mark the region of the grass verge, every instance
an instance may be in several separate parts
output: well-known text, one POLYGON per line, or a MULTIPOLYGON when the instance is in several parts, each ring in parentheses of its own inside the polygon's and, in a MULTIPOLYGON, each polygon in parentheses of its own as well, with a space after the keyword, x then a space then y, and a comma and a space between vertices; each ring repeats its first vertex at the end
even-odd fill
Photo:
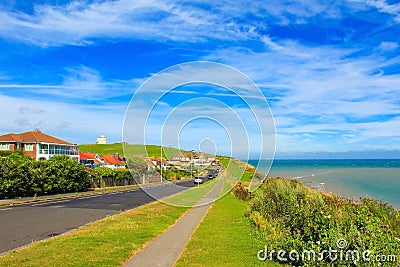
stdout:
MULTIPOLYGON (((243 214, 248 208, 248 203, 238 199, 228 194, 216 201, 203 220, 200 226, 192 237, 180 258, 175 265, 178 266, 256 266, 268 264, 268 262, 259 262, 257 258, 257 252, 265 246, 259 242, 253 235, 249 221, 243 214)), ((269 262, 273 266, 278 266, 273 263, 269 262)))
POLYGON ((120 266, 129 256, 134 251, 139 249, 146 243, 164 231, 167 227, 175 222, 188 208, 176 207, 156 202, 150 204, 103 219, 79 228, 72 232, 53 239, 37 242, 30 246, 9 254, 0 258, 0 266, 120 266))
MULTIPOLYGON (((149 204, 124 212, 106 218, 83 226, 67 234, 51 239, 35 242, 30 246, 6 255, 0 258, 0 266, 115 266, 119 266, 132 255, 132 253, 138 250, 161 233, 176 221, 188 208, 172 206, 158 202, 154 202, 149 204)), ((213 188, 213 184, 207 183, 198 188, 196 187, 174 195, 167 198, 168 203, 181 203, 183 202, 189 206, 194 204, 213 188)))

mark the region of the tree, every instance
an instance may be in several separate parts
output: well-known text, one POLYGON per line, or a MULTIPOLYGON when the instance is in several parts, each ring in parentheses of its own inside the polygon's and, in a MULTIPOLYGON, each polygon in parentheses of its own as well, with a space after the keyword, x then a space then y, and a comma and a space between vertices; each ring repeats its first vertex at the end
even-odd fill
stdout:
MULTIPOLYGON (((133 178, 135 179, 136 183, 139 183, 140 181, 140 177, 144 177, 147 172, 148 167, 146 162, 141 158, 137 157, 134 157, 127 160, 127 166, 133 178)), ((144 179, 142 182, 144 183, 144 179)))
POLYGON ((145 161, 141 158, 135 157, 128 159, 127 165, 129 169, 129 170, 133 170, 137 171, 140 175, 145 174, 147 170, 147 165, 145 161))

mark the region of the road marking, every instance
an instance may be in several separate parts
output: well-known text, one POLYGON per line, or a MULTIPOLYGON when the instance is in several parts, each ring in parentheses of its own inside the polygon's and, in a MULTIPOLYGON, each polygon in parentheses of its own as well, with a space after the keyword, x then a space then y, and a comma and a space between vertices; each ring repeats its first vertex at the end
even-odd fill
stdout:
POLYGON ((97 197, 100 195, 92 195, 94 196, 89 196, 77 198, 77 199, 82 200, 83 199, 87 199, 97 197))
POLYGON ((13 208, 3 208, 5 209, 0 209, 0 211, 11 210, 13 208))
POLYGON ((58 201, 48 202, 36 204, 30 205, 33 206, 38 206, 49 205, 57 203, 69 202, 71 200, 62 200, 58 201))

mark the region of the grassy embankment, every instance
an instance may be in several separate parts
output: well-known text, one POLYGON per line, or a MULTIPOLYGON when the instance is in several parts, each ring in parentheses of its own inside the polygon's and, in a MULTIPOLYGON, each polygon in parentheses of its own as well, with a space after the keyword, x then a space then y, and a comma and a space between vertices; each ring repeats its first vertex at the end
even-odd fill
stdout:
MULTIPOLYGON (((134 155, 139 156, 160 157, 161 152, 164 158, 168 157, 169 158, 176 154, 179 150, 174 148, 164 147, 153 145, 145 145, 147 146, 140 145, 136 145, 126 144, 125 147, 125 155, 130 156, 134 155)), ((120 155, 124 155, 123 143, 116 143, 114 144, 83 144, 79 146, 80 151, 85 152, 91 152, 101 154, 101 155, 119 153, 120 155)))
MULTIPOLYGON (((188 244, 182 256, 178 261, 178 266, 274 266, 284 264, 299 266, 400 266, 400 212, 386 204, 369 199, 364 199, 362 204, 357 204, 330 194, 326 194, 306 187, 298 181, 275 178, 267 180, 253 195, 251 201, 244 201, 231 195, 227 195, 215 203, 188 244), (279 259, 276 253, 280 250, 284 250, 286 260, 279 259), (368 257, 371 261, 363 261, 362 254, 366 251, 371 251, 368 257), (260 249, 264 249, 261 258, 266 256, 265 261, 258 260, 257 253, 260 249), (302 255, 303 251, 315 251, 315 256, 311 253, 309 258, 308 254, 302 255), (385 256, 385 262, 376 262, 376 255, 380 259, 385 256), (330 249, 338 252, 333 252, 330 258, 327 253, 330 249), (290 259, 288 255, 290 251, 295 251, 290 259), (337 247, 343 244, 347 247, 337 247), (342 258, 339 251, 343 251, 342 258)), ((233 170, 238 170, 236 165, 233 170)), ((242 194, 235 194, 242 196, 247 196, 242 194)))
MULTIPOLYGON (((260 262, 257 258, 257 252, 265 246, 259 239, 255 238, 250 222, 244 215, 248 208, 248 202, 239 199, 230 194, 228 194, 215 202, 192 237, 175 266, 244 266, 258 266, 266 263, 260 262)), ((278 265, 270 261, 272 267, 278 265)))
MULTIPOLYGON (((172 206, 158 202, 154 202, 143 206, 139 207, 129 211, 123 212, 83 226, 69 233, 50 239, 44 241, 34 242, 32 245, 4 256, 0 258, 0 266, 69 266, 119 266, 132 255, 133 252, 138 250, 164 231, 178 219, 189 208, 172 206)), ((196 187, 170 197, 165 200, 171 203, 178 202, 189 206, 194 204, 213 188, 205 184, 204 186, 196 187)))
MULTIPOLYGON (((257 252, 265 246, 260 239, 256 238, 249 219, 245 217, 245 213, 249 210, 249 202, 240 199, 236 197, 232 193, 228 193, 214 203, 187 245, 184 251, 175 265, 179 266, 256 266, 268 264, 268 266, 276 266, 279 264, 272 262, 260 262, 257 258, 257 252)), ((225 157, 219 157, 221 164, 226 171, 226 177, 223 192, 227 193, 238 179, 242 184, 247 185, 251 180, 254 174, 255 169, 238 160, 225 157)))

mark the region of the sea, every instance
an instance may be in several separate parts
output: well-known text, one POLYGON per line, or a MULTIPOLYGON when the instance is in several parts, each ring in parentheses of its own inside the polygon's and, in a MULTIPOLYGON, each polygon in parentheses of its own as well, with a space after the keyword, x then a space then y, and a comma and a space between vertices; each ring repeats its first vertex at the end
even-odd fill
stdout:
POLYGON ((290 179, 296 179, 308 186, 327 192, 331 192, 353 200, 357 201, 364 197, 368 197, 380 200, 393 206, 400 209, 400 159, 352 159, 348 160, 344 159, 326 160, 321 159, 319 160, 274 160, 268 174, 267 172, 271 162, 266 160, 248 160, 249 163, 257 167, 259 171, 271 177, 282 177, 290 179))

